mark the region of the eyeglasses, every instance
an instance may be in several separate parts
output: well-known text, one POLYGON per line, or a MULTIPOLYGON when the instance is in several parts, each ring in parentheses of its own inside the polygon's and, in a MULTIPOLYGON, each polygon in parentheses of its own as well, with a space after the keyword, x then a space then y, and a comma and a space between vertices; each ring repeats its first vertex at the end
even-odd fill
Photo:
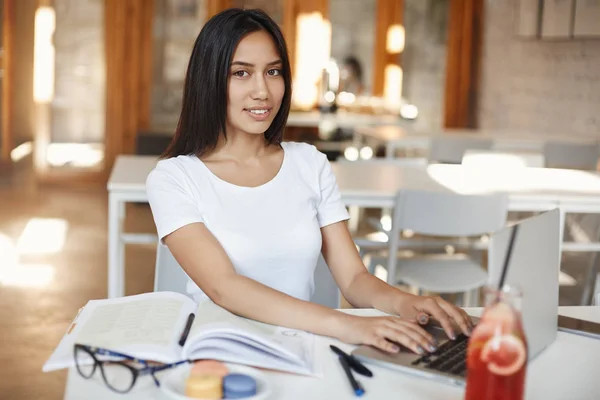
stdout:
POLYGON ((79 344, 74 344, 74 356, 77 370, 83 378, 88 379, 92 377, 97 369, 100 369, 102 377, 106 385, 112 390, 119 393, 127 393, 132 389, 139 376, 151 375, 156 386, 161 386, 154 373, 190 362, 189 360, 185 360, 169 364, 163 364, 151 365, 148 361, 139 359, 125 354, 101 348, 79 344), (97 356, 103 356, 118 357, 122 360, 99 360, 97 356))

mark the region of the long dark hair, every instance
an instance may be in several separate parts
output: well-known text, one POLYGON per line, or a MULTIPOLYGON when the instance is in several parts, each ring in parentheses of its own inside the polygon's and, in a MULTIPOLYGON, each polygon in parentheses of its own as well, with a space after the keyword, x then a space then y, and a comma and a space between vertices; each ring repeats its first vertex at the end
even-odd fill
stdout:
POLYGON ((166 158, 192 154, 200 156, 215 148, 220 134, 225 135, 227 112, 227 95, 231 61, 237 45, 247 34, 258 31, 264 31, 270 34, 282 60, 282 74, 285 84, 285 91, 279 111, 264 135, 268 143, 280 143, 290 110, 291 96, 291 73, 286 43, 278 26, 263 10, 253 9, 234 9, 226 10, 214 16, 204 25, 195 42, 186 73, 182 109, 174 137, 162 157, 166 158))

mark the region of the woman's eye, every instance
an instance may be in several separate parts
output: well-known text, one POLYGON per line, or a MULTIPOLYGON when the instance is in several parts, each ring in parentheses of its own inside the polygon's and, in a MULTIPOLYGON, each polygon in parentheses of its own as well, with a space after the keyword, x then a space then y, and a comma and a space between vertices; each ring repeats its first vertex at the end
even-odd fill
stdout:
POLYGON ((247 71, 239 70, 241 71, 237 71, 233 73, 234 76, 243 77, 247 76, 249 75, 247 71))
POLYGON ((281 75, 281 70, 279 69, 270 69, 268 72, 269 75, 273 76, 277 76, 281 75))

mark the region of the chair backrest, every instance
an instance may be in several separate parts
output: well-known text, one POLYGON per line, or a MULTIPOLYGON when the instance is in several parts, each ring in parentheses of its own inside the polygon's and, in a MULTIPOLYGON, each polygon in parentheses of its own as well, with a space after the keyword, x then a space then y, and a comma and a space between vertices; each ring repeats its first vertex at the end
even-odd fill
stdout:
POLYGON ((554 168, 579 169, 586 170, 596 170, 598 161, 599 151, 599 146, 595 143, 570 143, 555 141, 549 141, 544 144, 544 154, 547 167, 554 168))
POLYGON ((489 150, 493 144, 493 139, 480 137, 468 137, 455 134, 445 134, 432 137, 428 158, 430 162, 461 164, 465 151, 470 149, 489 150))
POLYGON ((172 291, 186 295, 191 298, 187 292, 187 283, 190 278, 180 266, 170 251, 168 247, 158 242, 157 249, 154 282, 154 291, 172 291))
POLYGON ((494 150, 475 150, 471 149, 465 151, 462 161, 462 165, 470 167, 480 168, 521 168, 525 167, 542 168, 545 166, 545 160, 543 154, 536 152, 517 152, 494 150))
POLYGON ((393 282, 396 275, 396 264, 401 230, 411 230, 417 234, 436 236, 477 236, 494 232, 504 227, 506 223, 508 198, 505 194, 473 195, 464 195, 453 193, 439 193, 420 191, 401 191, 396 198, 392 223, 392 228, 388 243, 389 249, 388 266, 388 282, 393 282))
POLYGON ((438 193, 422 191, 401 191, 397 197, 392 224, 392 228, 396 227, 399 231, 409 229, 418 234, 437 236, 475 236, 493 232, 505 226, 507 211, 507 196, 502 194, 476 195, 464 195, 453 193, 438 193))
MULTIPOLYGON (((154 286, 154 291, 171 291, 183 294, 191 298, 187 291, 187 283, 190 278, 180 266, 170 251, 167 246, 158 243, 155 269, 154 286)), ((339 290, 322 256, 320 256, 314 274, 315 289, 311 299, 312 302, 332 308, 340 308, 340 299, 339 290)))

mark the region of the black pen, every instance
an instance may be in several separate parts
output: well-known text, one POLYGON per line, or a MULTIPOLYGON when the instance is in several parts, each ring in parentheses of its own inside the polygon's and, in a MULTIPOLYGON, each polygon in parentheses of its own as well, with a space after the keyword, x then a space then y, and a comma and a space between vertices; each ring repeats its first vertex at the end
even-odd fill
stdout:
POLYGON ((185 343, 189 334, 192 324, 195 318, 195 314, 191 313, 189 314, 185 327, 181 335, 180 339, 178 343, 182 347, 185 343))
POLYGON ((345 357, 339 356, 338 359, 354 391, 355 395, 359 397, 363 395, 365 393, 364 389, 361 385, 354 377, 351 371, 347 361, 345 357))
POLYGON ((358 373, 364 376, 371 377, 373 376, 373 373, 357 359, 353 356, 346 353, 334 345, 330 345, 330 349, 334 352, 339 356, 345 358, 348 365, 358 373))

